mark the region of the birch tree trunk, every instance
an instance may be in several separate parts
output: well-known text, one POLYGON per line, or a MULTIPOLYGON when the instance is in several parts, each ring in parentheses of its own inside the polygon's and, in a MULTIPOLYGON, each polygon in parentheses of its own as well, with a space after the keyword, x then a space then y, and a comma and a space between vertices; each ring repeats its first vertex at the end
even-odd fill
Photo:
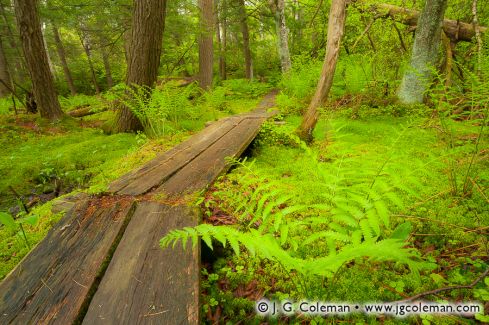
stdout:
POLYGON ((37 11, 37 0, 15 0, 15 11, 17 23, 19 30, 25 58, 32 82, 33 92, 41 117, 56 120, 60 118, 64 115, 60 106, 55 88, 53 77, 50 70, 47 55, 45 50, 40 21, 37 11))
POLYGON ((420 15, 418 20, 414 43, 410 62, 410 66, 404 75, 398 95, 399 101, 404 104, 411 104, 422 103, 429 83, 432 76, 431 69, 436 63, 441 37, 441 33, 444 14, 447 4, 447 0, 427 0, 424 8, 420 15))
POLYGON ((289 47, 288 39, 289 33, 288 29, 286 25, 285 6, 285 0, 275 0, 275 20, 278 43, 278 51, 281 63, 281 69, 283 73, 288 72, 291 68, 291 63, 289 47))
POLYGON ((67 83, 71 93, 74 97, 77 93, 76 90, 71 73, 66 60, 66 56, 63 44, 60 36, 59 31, 56 25, 52 24, 52 29, 55 43, 57 51, 64 74, 67 83))
POLYGON ((339 55, 341 42, 344 31, 346 16, 346 0, 332 0, 332 3, 329 16, 326 53, 319 81, 315 93, 307 110, 304 114, 302 122, 296 132, 301 139, 307 142, 311 142, 313 138, 312 134, 317 122, 319 115, 318 109, 326 100, 332 85, 337 61, 339 55))

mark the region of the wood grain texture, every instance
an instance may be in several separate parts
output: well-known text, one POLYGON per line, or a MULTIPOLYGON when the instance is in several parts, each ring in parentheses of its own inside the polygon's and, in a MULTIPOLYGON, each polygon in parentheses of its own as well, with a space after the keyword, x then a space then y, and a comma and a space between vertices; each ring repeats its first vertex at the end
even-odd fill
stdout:
POLYGON ((240 156, 257 134, 265 118, 260 115, 255 118, 244 118, 233 130, 228 133, 217 142, 212 145, 204 152, 182 168, 156 190, 157 193, 161 192, 170 195, 183 194, 199 190, 212 183, 219 175, 225 171, 227 166, 226 157, 230 157, 235 158, 240 156))
POLYGON ((158 186, 169 178, 173 174, 223 136, 233 128, 240 119, 225 119, 205 129, 197 135, 191 138, 165 153, 159 156, 136 171, 126 175, 109 186, 109 191, 115 193, 125 195, 141 195, 158 186))
POLYGON ((199 288, 200 256, 199 247, 193 251, 188 243, 187 251, 180 248, 162 250, 159 246, 159 241, 169 230, 198 225, 198 212, 186 206, 169 206, 154 202, 140 202, 129 225, 120 243, 91 303, 82 324, 198 324, 199 318, 199 288))
POLYGON ((6 278, 0 285, 0 324, 71 324, 78 316, 81 308, 91 288, 102 269, 103 263, 108 256, 117 239, 122 233, 125 219, 131 215, 131 203, 111 203, 107 208, 95 201, 78 204, 71 210, 66 215, 13 271, 6 278))

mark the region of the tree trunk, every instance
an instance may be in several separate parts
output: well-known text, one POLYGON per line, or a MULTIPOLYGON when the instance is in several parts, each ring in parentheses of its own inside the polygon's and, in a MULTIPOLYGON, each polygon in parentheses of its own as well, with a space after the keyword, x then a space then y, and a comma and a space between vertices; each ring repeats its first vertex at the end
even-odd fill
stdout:
MULTIPOLYGON (((416 27, 421 13, 419 11, 388 4, 375 4, 368 9, 371 13, 377 14, 381 17, 388 17, 405 25, 416 27)), ((461 41, 472 42, 473 37, 476 36, 476 30, 472 24, 459 21, 458 20, 444 19, 443 22, 443 29, 446 34, 451 40, 453 42, 461 41)), ((488 28, 483 26, 479 26, 479 32, 482 33, 486 32, 488 28)))
POLYGON ((92 82, 94 86, 96 94, 100 94, 100 89, 99 85, 97 81, 97 78, 95 70, 93 63, 91 52, 91 42, 89 36, 85 31, 85 28, 82 26, 80 26, 80 33, 79 35, 82 46, 84 49, 87 59, 92 79, 92 82))
POLYGON ((298 136, 303 140, 310 143, 313 139, 312 134, 319 116, 318 107, 324 103, 328 95, 332 85, 337 62, 340 50, 341 41, 343 36, 346 17, 346 0, 332 0, 332 3, 329 16, 326 53, 319 81, 313 98, 308 108, 303 117, 302 122, 297 131, 298 136))
POLYGON ((432 76, 431 69, 436 63, 441 37, 441 33, 444 14, 447 4, 447 0, 427 0, 424 8, 419 18, 410 62, 410 66, 404 75, 398 95, 400 102, 406 104, 422 103, 427 86, 432 76))
POLYGON ((107 85, 109 89, 113 87, 113 81, 110 63, 109 56, 109 54, 106 49, 104 44, 102 44, 100 49, 101 49, 102 58, 106 75, 107 85))
MULTIPOLYGON (((26 80, 26 76, 27 70, 24 56, 22 55, 20 47, 17 41, 18 37, 18 34, 14 33, 7 17, 7 14, 4 5, 2 1, 0 1, 0 9, 2 17, 4 22, 3 31, 8 38, 8 42, 11 48, 15 50, 17 57, 12 60, 14 62, 16 75, 22 83, 26 80)), ((12 81, 14 79, 12 70, 12 76, 12 81)))
POLYGON ((253 78, 253 67, 252 56, 250 47, 250 43, 249 30, 248 26, 246 9, 244 0, 239 0, 239 10, 241 30, 243 39, 243 50, 245 61, 245 75, 247 79, 252 80, 253 78))
POLYGON ((54 81, 50 69, 44 45, 40 21, 37 11, 36 0, 15 0, 15 12, 27 66, 32 80, 33 92, 41 117, 53 120, 60 119, 63 115, 54 85, 54 81))
MULTIPOLYGON (((129 86, 136 86, 149 88, 153 88, 157 78, 162 47, 162 40, 164 28, 166 7, 166 0, 134 0, 133 5, 133 13, 129 51, 129 59, 126 78, 126 84, 129 86)), ((143 126, 140 120, 133 114, 129 108, 125 106, 121 106, 116 118, 115 132, 126 132, 142 130, 143 126)))
POLYGON ((226 5, 225 0, 215 0, 216 24, 216 33, 218 45, 219 55, 219 73, 221 80, 225 80, 227 76, 226 67, 226 18, 225 7, 226 5))
POLYGON ((199 39, 199 75, 200 87, 203 89, 208 89, 212 86, 213 72, 213 33, 214 25, 213 0, 199 0, 200 16, 200 25, 201 33, 199 39))
POLYGON ((57 26, 52 23, 52 26, 53 34, 58 54, 68 86, 73 97, 77 94, 76 89, 74 85, 73 79, 66 60, 66 56, 63 44, 58 30, 57 26))
POLYGON ((275 19, 276 29, 278 41, 278 49, 279 55, 281 62, 281 68, 283 73, 288 72, 291 68, 291 62, 288 41, 288 36, 289 32, 286 25, 285 8, 285 0, 275 0, 275 19))
POLYGON ((1 37, 0 38, 0 80, 1 78, 0 87, 0 97, 4 97, 10 94, 11 92, 12 91, 8 88, 12 86, 12 81, 10 75, 6 58, 1 37))

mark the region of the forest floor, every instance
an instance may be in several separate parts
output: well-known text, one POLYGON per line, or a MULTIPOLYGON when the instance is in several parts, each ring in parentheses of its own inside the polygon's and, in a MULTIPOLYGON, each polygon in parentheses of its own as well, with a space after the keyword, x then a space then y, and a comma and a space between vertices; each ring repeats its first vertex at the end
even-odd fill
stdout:
MULTIPOLYGON (((470 284, 488 265, 489 204, 486 192, 489 187, 489 139, 481 134, 481 124, 469 121, 458 121, 433 117, 429 114, 390 107, 351 106, 322 115, 315 132, 315 141, 309 149, 295 139, 293 132, 301 120, 299 116, 291 115, 266 123, 247 153, 247 161, 239 163, 207 191, 199 202, 204 212, 204 222, 216 225, 236 225, 243 228, 242 216, 258 212, 240 209, 235 202, 251 200, 253 191, 267 187, 255 200, 285 192, 289 197, 278 207, 322 204, 333 183, 360 187, 378 179, 393 189, 393 195, 382 202, 389 211, 391 227, 384 229, 388 235, 396 225, 409 221, 413 227, 408 243, 418 250, 424 259, 437 264, 435 271, 423 271, 419 275, 395 263, 356 260, 339 269, 333 278, 301 275, 294 272, 288 272, 275 263, 252 257, 247 252, 237 256, 229 249, 218 248, 203 259, 202 280, 202 313, 207 321, 243 323, 264 321, 255 314, 255 301, 262 297, 276 300, 305 298, 347 302, 396 301, 424 291, 446 286, 470 284)), ((224 110, 221 102, 209 100, 217 113, 183 118, 179 122, 190 126, 151 140, 143 134, 123 134, 107 135, 99 128, 114 112, 108 111, 85 117, 82 122, 71 119, 55 125, 46 123, 27 115, 2 115, 0 125, 0 173, 0 209, 15 215, 21 211, 20 200, 39 220, 33 225, 25 225, 26 239, 17 230, 0 227, 0 280, 6 275, 62 215, 51 213, 52 200, 61 195, 75 191, 98 193, 104 190, 109 182, 149 160, 202 128, 207 120, 252 109, 264 91, 253 91, 237 95, 232 91, 224 110)), ((450 291, 436 298, 454 301, 488 301, 489 286, 483 282, 473 289, 450 291)), ((324 244, 316 240, 298 248, 298 254, 308 257, 324 255, 324 244)), ((447 323, 474 322, 454 316, 439 317, 423 316, 423 322, 447 323)), ((291 234, 300 243, 322 226, 291 234)), ((366 319, 362 314, 340 318, 348 323, 366 319)), ((397 322, 390 318, 372 316, 368 322, 397 322)), ((318 217, 331 218, 326 212, 314 211, 318 217)), ((288 218, 295 219, 303 216, 291 214, 288 218)))

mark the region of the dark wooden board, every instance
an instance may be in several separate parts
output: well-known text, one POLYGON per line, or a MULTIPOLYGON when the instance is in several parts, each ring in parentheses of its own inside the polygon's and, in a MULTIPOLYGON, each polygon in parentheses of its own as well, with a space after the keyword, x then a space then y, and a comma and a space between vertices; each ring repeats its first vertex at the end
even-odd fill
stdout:
POLYGON ((82 323, 88 325, 103 324, 199 324, 199 291, 200 255, 199 248, 192 250, 189 242, 187 250, 183 250, 179 247, 175 249, 170 248, 163 250, 159 247, 159 241, 169 230, 198 225, 198 212, 186 206, 169 206, 154 202, 139 202, 135 212, 101 282, 82 323))
POLYGON ((235 123, 239 122, 240 118, 236 117, 231 117, 215 122, 200 132, 166 152, 159 155, 141 167, 121 177, 109 185, 109 192, 112 193, 134 195, 139 195, 160 184, 165 180, 164 176, 159 175, 163 165, 167 168, 169 164, 173 164, 173 168, 177 169, 204 150, 232 128, 235 123))
POLYGON ((4 280, 0 285, 0 324, 70 324, 77 318, 90 290, 101 270, 105 259, 109 256, 111 249, 122 234, 126 219, 131 213, 131 203, 121 204, 117 202, 108 202, 106 208, 104 203, 95 200, 90 202, 85 202, 75 205, 48 234, 4 280))
POLYGON ((218 141, 212 145, 204 152, 182 168, 158 188, 155 192, 162 192, 169 195, 187 193, 201 189, 210 184, 221 174, 226 170, 227 164, 225 158, 230 157, 236 158, 240 156, 254 138, 259 131, 261 125, 266 118, 261 115, 257 115, 250 118, 243 119, 237 126, 218 141))

